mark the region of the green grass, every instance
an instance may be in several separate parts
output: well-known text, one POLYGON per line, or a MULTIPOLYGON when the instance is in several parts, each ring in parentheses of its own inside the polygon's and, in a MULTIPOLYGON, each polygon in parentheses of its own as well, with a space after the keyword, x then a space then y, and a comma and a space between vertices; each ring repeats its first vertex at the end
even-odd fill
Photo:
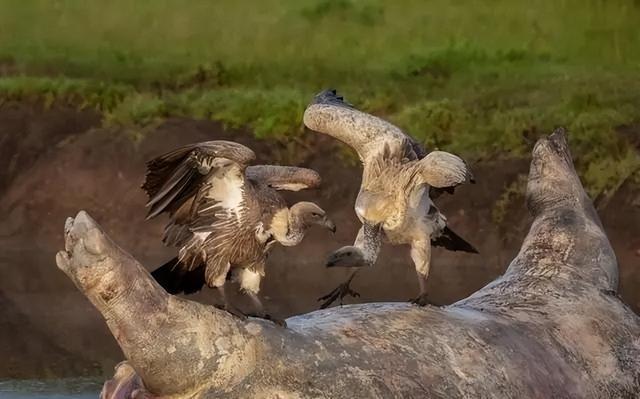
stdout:
POLYGON ((338 87, 350 101, 371 112, 389 118, 429 146, 454 151, 468 157, 522 156, 529 148, 523 134, 534 138, 561 124, 569 127, 577 164, 592 196, 606 195, 639 173, 640 159, 637 152, 615 131, 621 125, 640 125, 640 2, 631 0, 497 1, 408 0, 393 2, 371 0, 237 1, 122 1, 99 2, 3 0, 0 9, 0 101, 37 99, 49 104, 59 100, 102 111, 106 124, 145 127, 172 116, 216 119, 234 127, 248 126, 259 137, 289 141, 302 133, 301 118, 304 106, 314 93, 325 87, 338 87))

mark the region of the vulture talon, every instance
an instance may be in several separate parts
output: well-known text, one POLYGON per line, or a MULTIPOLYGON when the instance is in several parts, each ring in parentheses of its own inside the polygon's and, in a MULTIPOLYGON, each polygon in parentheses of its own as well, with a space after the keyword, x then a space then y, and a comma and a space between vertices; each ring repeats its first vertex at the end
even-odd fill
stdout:
POLYGON ((428 299, 428 295, 425 293, 419 295, 415 298, 411 299, 409 302, 418 306, 423 307, 428 305, 433 306, 439 306, 439 305, 428 299))
POLYGON ((332 304, 338 299, 341 307, 343 304, 343 300, 346 296, 350 296, 354 298, 360 297, 360 294, 352 289, 350 288, 351 278, 346 282, 341 284, 336 288, 328 294, 318 298, 318 301, 325 301, 321 304, 320 309, 324 309, 328 307, 332 304))
POLYGON ((285 328, 287 327, 286 321, 283 319, 275 317, 269 314, 263 313, 251 313, 247 315, 247 316, 261 319, 270 321, 279 326, 285 328))
POLYGON ((225 311, 234 316, 235 316, 244 321, 249 317, 244 313, 234 306, 228 305, 224 305, 220 307, 219 308, 225 311))

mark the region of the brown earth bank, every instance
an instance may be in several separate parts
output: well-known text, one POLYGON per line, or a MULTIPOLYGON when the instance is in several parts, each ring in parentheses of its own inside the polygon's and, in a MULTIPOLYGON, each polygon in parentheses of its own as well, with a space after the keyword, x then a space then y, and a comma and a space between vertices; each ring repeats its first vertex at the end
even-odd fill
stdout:
MULTIPOLYGON (((143 179, 145 160, 182 144, 213 139, 232 139, 254 148, 260 161, 286 160, 318 170, 324 179, 322 189, 288 195, 288 200, 310 199, 319 203, 338 224, 336 235, 319 230, 312 232, 299 247, 276 248, 271 255, 262 293, 268 308, 281 317, 317 309, 316 298, 328 292, 346 277, 346 271, 325 269, 322 262, 330 251, 353 241, 359 225, 353 211, 353 204, 359 186, 361 169, 343 160, 343 150, 331 140, 313 135, 299 147, 303 149, 296 155, 286 143, 258 141, 245 131, 226 130, 216 122, 175 119, 147 131, 137 142, 123 128, 101 128, 99 114, 60 106, 44 110, 41 106, 10 103, 0 106, 0 211, 4 217, 0 222, 0 357, 5 360, 0 367, 0 378, 25 378, 82 375, 111 374, 113 365, 122 359, 122 355, 98 313, 55 266, 54 255, 63 245, 62 225, 66 217, 84 208, 129 252, 151 269, 173 256, 174 250, 163 247, 160 241, 164 220, 145 221, 145 197, 139 186, 143 179)), ((432 301, 447 304, 467 296, 498 276, 517 252, 530 222, 521 197, 509 203, 504 221, 499 226, 494 220, 493 211, 505 188, 528 171, 528 159, 479 162, 472 166, 479 183, 458 189, 454 196, 443 195, 436 201, 448 217, 450 226, 480 249, 480 256, 436 250, 429 284, 432 301)), ((640 308, 640 223, 639 190, 626 184, 599 213, 618 257, 622 298, 638 312, 640 308)), ((417 294, 417 285, 406 247, 385 247, 375 267, 360 274, 354 286, 362 295, 357 301, 403 301, 417 294)), ((212 304, 219 301, 214 292, 208 291, 191 298, 212 304)))

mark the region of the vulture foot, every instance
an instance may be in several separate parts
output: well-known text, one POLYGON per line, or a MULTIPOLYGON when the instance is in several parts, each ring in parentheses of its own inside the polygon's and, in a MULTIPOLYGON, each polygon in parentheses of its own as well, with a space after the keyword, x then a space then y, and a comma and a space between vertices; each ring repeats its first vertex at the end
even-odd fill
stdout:
POLYGON ((232 305, 227 303, 228 304, 218 305, 213 305, 217 308, 225 311, 235 316, 244 321, 248 318, 248 315, 243 312, 236 307, 232 305))
POLYGON ((275 324, 281 327, 286 328, 287 326, 285 319, 277 318, 270 315, 266 315, 265 318, 266 319, 271 321, 275 324))
POLYGON ((324 301, 320 307, 320 309, 324 309, 328 307, 338 299, 341 307, 343 304, 343 300, 346 296, 350 296, 355 298, 360 296, 360 294, 352 289, 350 285, 356 273, 353 273, 346 282, 342 283, 336 288, 328 294, 318 298, 318 301, 324 301))
POLYGON ((263 319, 268 320, 281 327, 286 328, 287 324, 285 320, 280 318, 275 317, 269 314, 249 314, 248 316, 259 318, 263 319))
POLYGON ((427 293, 422 293, 415 298, 414 298, 409 301, 410 302, 421 307, 429 305, 434 306, 441 306, 437 304, 428 299, 428 297, 427 293))

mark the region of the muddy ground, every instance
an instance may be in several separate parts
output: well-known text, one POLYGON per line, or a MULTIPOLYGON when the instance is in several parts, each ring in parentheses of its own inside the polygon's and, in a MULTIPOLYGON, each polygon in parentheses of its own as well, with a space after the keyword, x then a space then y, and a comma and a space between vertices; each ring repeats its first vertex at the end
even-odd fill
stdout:
MULTIPOLYGON (((139 186, 143 178, 145 160, 184 143, 216 139, 233 139, 253 147, 263 162, 289 154, 282 144, 254 140, 248 132, 226 131, 218 124, 210 121, 170 120, 146 133, 141 141, 133 142, 129 133, 117 128, 102 128, 99 114, 62 106, 44 109, 40 106, 10 103, 0 106, 0 224, 0 359, 0 378, 41 377, 112 373, 112 366, 123 357, 100 316, 54 264, 54 253, 63 246, 62 229, 65 218, 84 208, 126 249, 150 269, 173 256, 173 250, 162 246, 160 240, 164 219, 145 222, 145 197, 139 186)), ((429 285, 432 299, 437 303, 448 304, 468 295, 500 275, 517 252, 530 223, 521 198, 509 205, 505 224, 497 225, 492 218, 492 211, 504 188, 528 170, 528 160, 481 161, 473 166, 478 183, 458 190, 455 196, 443 196, 437 202, 449 219, 450 226, 476 246, 482 254, 472 255, 436 249, 429 285)), ((321 189, 306 193, 289 195, 288 200, 313 199, 326 209, 339 226, 335 236, 323 230, 313 231, 300 246, 293 248, 276 248, 271 256, 263 291, 267 306, 275 313, 285 316, 313 310, 319 305, 315 299, 333 288, 346 276, 345 270, 326 270, 322 262, 328 252, 352 241, 359 226, 352 210, 360 179, 360 168, 343 161, 342 150, 333 141, 322 138, 311 138, 304 153, 294 156, 296 163, 314 168, 322 174, 324 183, 321 189)), ((637 204, 639 190, 626 184, 600 213, 619 260, 622 296, 637 312, 640 308, 640 209, 637 204)), ((417 286, 406 247, 384 248, 376 267, 361 274, 354 287, 363 295, 358 301, 403 301, 415 295, 417 286)), ((193 298, 210 303, 218 301, 214 292, 205 292, 193 298)))

